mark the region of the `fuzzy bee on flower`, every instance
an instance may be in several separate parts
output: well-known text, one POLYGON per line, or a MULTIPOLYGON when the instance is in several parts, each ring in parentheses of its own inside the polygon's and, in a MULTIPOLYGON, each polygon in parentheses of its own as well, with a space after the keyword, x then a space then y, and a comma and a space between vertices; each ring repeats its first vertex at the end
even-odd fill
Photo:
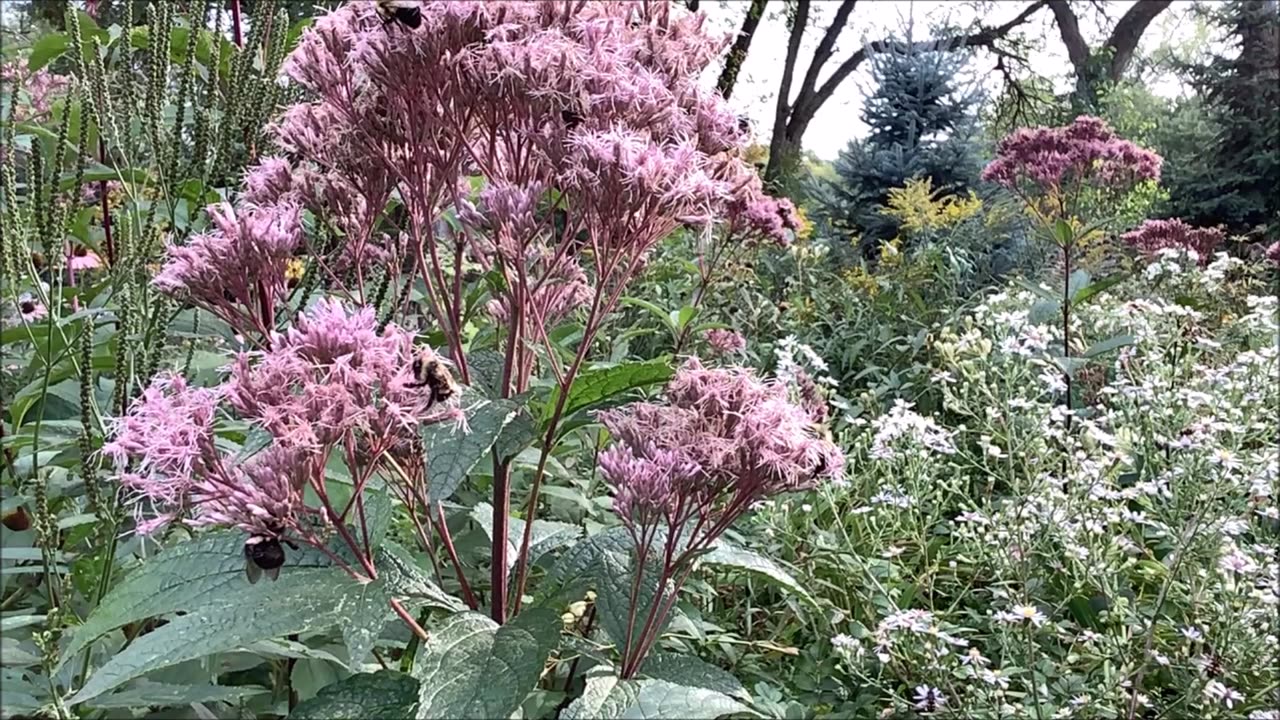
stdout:
POLYGON ((429 350, 423 349, 415 356, 411 368, 414 381, 407 386, 413 388, 419 388, 426 387, 430 393, 430 406, 446 402, 459 393, 459 388, 443 361, 438 358, 429 350))
POLYGON ((376 0, 375 5, 377 12, 384 22, 384 26, 397 24, 411 30, 415 30, 421 27, 422 21, 421 8, 417 0, 376 0))

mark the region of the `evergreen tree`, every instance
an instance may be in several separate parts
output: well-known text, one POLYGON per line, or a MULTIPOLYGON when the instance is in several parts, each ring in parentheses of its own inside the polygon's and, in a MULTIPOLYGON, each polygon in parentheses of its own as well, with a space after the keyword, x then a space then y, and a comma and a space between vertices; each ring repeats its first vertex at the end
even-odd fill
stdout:
POLYGON ((869 57, 875 90, 868 96, 861 117, 871 129, 867 137, 851 141, 833 165, 837 176, 834 180, 810 178, 808 190, 816 207, 816 216, 835 236, 860 236, 863 253, 869 253, 897 233, 896 222, 880 213, 890 189, 902 187, 908 179, 932 177, 933 187, 950 192, 962 191, 976 180, 979 171, 977 114, 978 94, 962 85, 960 75, 970 59, 967 53, 945 46, 925 47, 911 40, 909 32, 907 38, 869 57))
POLYGON ((1215 18, 1228 34, 1228 51, 1192 72, 1213 129, 1211 141, 1191 154, 1173 158, 1164 180, 1172 195, 1166 213, 1199 225, 1225 224, 1234 233, 1251 234, 1268 225, 1267 235, 1274 237, 1280 230, 1280 116, 1280 7, 1275 0, 1248 0, 1229 3, 1215 18))

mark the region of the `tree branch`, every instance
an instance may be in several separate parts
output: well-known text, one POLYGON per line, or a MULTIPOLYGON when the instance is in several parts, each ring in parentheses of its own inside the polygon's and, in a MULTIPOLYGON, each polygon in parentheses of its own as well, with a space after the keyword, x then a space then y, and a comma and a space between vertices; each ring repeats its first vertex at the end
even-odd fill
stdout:
POLYGON ((1143 34, 1153 19, 1171 5, 1171 0, 1146 0, 1135 3, 1116 24, 1104 47, 1111 48, 1112 54, 1107 77, 1113 82, 1120 79, 1131 60, 1143 34))
POLYGON ((810 4, 810 0, 797 0, 796 12, 790 34, 782 78, 776 103, 775 116, 770 145, 771 151, 765 175, 768 179, 776 178, 782 160, 780 150, 788 128, 788 116, 792 114, 792 107, 789 101, 795 66, 803 34, 807 23, 810 4))
POLYGON ((1048 4, 1054 15, 1058 29, 1068 53, 1068 58, 1079 76, 1084 71, 1090 55, 1088 45, 1081 32, 1078 19, 1068 4, 1067 0, 1049 0, 1048 4))
MULTIPOLYGON (((892 40, 879 40, 864 46, 843 62, 821 87, 802 107, 798 100, 790 121, 799 125, 806 124, 823 104, 828 101, 840 84, 867 58, 868 52, 880 52, 893 47, 905 47, 902 43, 892 40)), ((972 34, 954 39, 954 47, 988 47, 1026 22, 1039 10, 1047 4, 1051 5, 1054 0, 1038 0, 1026 8, 1015 18, 999 26, 984 28, 972 34)), ((934 49, 947 39, 913 42, 913 49, 934 49)))
POLYGON ((742 65, 746 58, 755 33, 763 16, 764 10, 768 0, 752 0, 740 30, 726 58, 725 64, 717 83, 717 89, 725 99, 729 98, 734 87, 742 65))
POLYGON ((835 44, 845 26, 857 0, 843 0, 831 24, 827 29, 815 52, 806 72, 796 104, 802 104, 806 96, 812 95, 816 86, 819 73, 833 53, 835 44))

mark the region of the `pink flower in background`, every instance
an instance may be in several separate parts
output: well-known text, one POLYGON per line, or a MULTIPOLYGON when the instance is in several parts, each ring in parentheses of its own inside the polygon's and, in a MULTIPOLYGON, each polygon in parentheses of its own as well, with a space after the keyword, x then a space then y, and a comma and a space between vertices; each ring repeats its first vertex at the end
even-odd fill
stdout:
POLYGON ((1074 192, 1086 186, 1097 185, 1115 190, 1125 190, 1142 181, 1159 179, 1162 162, 1160 156, 1117 136, 1103 120, 1089 116, 1080 116, 1069 126, 1053 128, 1021 128, 999 142, 996 158, 983 170, 982 179, 1016 190, 1032 185, 1043 193, 1074 192))
POLYGON ((1274 266, 1280 269, 1280 241, 1272 243, 1266 250, 1263 257, 1274 266))
POLYGON ((40 302, 28 293, 25 293, 18 298, 18 311, 19 317, 22 322, 31 323, 47 317, 48 311, 44 304, 40 302))
POLYGON ((1226 235, 1225 230, 1220 227, 1214 228, 1198 228, 1187 224, 1178 218, 1165 220, 1146 220, 1140 227, 1121 236, 1126 244, 1147 255, 1153 255, 1161 249, 1174 248, 1192 251, 1197 254, 1202 265, 1207 264, 1212 257, 1213 252, 1225 241, 1226 235))
POLYGON ((26 102, 18 102, 14 108, 15 120, 19 122, 37 120, 50 113, 55 102, 64 96, 72 80, 65 76, 55 75, 45 68, 30 73, 25 60, 16 60, 0 66, 0 79, 6 87, 19 87, 26 93, 26 102))
POLYGON ((718 355, 733 355, 746 349, 746 339, 739 333, 733 330, 716 328, 706 331, 704 337, 708 344, 718 355))
POLYGON ((96 253, 85 246, 77 243, 72 246, 67 259, 69 269, 76 272, 81 272, 96 269, 102 267, 103 263, 100 257, 96 253))

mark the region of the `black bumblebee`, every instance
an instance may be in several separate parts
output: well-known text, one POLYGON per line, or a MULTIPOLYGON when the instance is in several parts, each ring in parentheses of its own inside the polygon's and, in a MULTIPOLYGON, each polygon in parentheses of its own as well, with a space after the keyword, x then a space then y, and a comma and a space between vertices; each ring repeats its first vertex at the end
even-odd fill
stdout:
POLYGON ((244 548, 246 576, 250 584, 254 584, 265 574, 270 580, 274 581, 279 577, 280 569, 287 559, 280 538, 266 535, 256 535, 249 538, 245 543, 244 548))
POLYGON ((420 4, 414 0, 376 0, 376 10, 383 19, 385 25, 393 23, 397 23, 411 30, 415 30, 421 27, 422 21, 420 4))
POLYGON ((430 351, 424 350, 413 360, 412 371, 415 381, 408 386, 413 388, 428 387, 430 392, 432 404, 446 402, 458 392, 458 388, 452 376, 442 361, 431 355, 430 351))

